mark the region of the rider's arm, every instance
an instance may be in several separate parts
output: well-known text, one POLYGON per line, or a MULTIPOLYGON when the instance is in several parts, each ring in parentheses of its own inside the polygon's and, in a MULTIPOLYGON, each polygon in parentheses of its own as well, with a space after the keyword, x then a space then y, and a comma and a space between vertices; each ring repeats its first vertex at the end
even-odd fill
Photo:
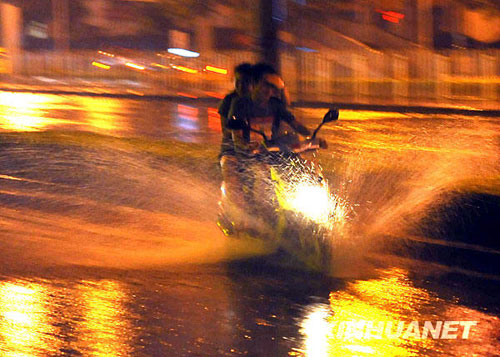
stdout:
POLYGON ((295 119, 287 123, 294 129, 294 130, 300 134, 305 137, 310 136, 312 134, 310 130, 297 120, 294 118, 295 119))
POLYGON ((273 105, 275 105, 277 109, 278 114, 281 120, 283 120, 289 124, 295 131, 305 137, 311 135, 310 130, 297 120, 291 112, 287 110, 285 106, 282 102, 278 100, 273 98, 274 102, 273 105))

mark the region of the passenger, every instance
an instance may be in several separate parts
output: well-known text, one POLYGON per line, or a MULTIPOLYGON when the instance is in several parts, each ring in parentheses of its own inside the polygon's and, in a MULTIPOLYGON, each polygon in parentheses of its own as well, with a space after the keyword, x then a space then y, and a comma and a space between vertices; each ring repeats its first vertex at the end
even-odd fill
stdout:
MULTIPOLYGON (((232 139, 232 131, 227 128, 228 116, 232 106, 238 99, 249 95, 249 87, 251 79, 251 73, 252 65, 248 63, 242 63, 234 68, 235 82, 235 90, 224 97, 219 106, 218 110, 221 122, 222 136, 221 150, 219 155, 224 191, 229 201, 238 209, 244 206, 244 199, 242 189, 238 177, 242 169, 237 158, 235 156, 234 145, 232 139)), ((219 220, 218 224, 222 227, 223 231, 232 231, 231 226, 236 222, 227 222, 224 220, 219 220)), ((240 226, 246 226, 242 217, 237 224, 240 226)), ((234 212, 234 216, 243 217, 241 212, 234 212)))
POLYGON ((237 98, 249 95, 249 86, 251 78, 251 71, 252 65, 249 63, 242 63, 234 68, 235 84, 235 89, 230 93, 225 96, 219 105, 218 112, 220 116, 222 136, 221 150, 218 158, 222 160, 225 155, 232 155, 234 154, 231 131, 226 126, 231 104, 237 98))

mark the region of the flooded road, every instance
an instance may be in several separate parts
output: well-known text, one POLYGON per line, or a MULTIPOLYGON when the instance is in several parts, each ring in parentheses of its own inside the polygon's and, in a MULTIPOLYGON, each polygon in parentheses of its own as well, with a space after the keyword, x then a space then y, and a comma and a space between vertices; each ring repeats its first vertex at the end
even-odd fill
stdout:
MULTIPOLYGON (((329 356, 494 356, 500 348, 500 309, 497 302, 499 281, 497 233, 487 225, 495 220, 496 205, 486 206, 499 197, 499 118, 342 111, 338 123, 324 127, 322 135, 330 145, 319 157, 332 191, 345 202, 348 212, 335 240, 331 277, 291 267, 258 239, 228 240, 215 225, 220 178, 217 160, 221 129, 215 107, 187 101, 182 103, 2 92, 0 98, 0 241, 2 260, 0 271, 0 352, 6 356, 165 356, 170 355, 329 356), (456 264, 439 253, 439 249, 483 264, 456 264), (465 215, 457 203, 464 195, 476 199, 466 207, 477 214, 465 215)), ((297 109, 294 113, 310 127, 320 120, 326 109, 297 109)))

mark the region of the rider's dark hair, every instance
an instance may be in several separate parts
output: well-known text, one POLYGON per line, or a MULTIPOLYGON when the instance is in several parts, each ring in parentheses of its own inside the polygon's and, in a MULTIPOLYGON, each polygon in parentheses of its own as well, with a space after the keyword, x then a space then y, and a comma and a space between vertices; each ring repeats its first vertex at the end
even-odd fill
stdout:
POLYGON ((252 73, 252 65, 249 63, 245 62, 238 65, 234 68, 234 73, 237 73, 245 77, 251 77, 252 73))
POLYGON ((267 74, 277 74, 277 72, 274 67, 266 63, 256 63, 252 68, 252 81, 253 83, 257 83, 267 74))

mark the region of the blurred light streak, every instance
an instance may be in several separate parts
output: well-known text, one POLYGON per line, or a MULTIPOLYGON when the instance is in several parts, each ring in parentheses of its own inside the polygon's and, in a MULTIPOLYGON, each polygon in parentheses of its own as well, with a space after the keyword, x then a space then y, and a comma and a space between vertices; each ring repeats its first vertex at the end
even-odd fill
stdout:
POLYGON ((127 93, 139 96, 144 96, 144 93, 142 92, 130 89, 127 89, 127 93))
POLYGON ((7 175, 1 175, 0 173, 0 179, 4 179, 16 181, 24 181, 24 179, 19 178, 7 175))
POLYGON ((115 57, 115 55, 104 51, 99 50, 101 51, 98 51, 98 53, 109 57, 115 57))
POLYGON ((404 19, 405 15, 404 14, 392 11, 375 10, 379 13, 382 14, 382 18, 387 21, 389 21, 393 23, 399 23, 400 20, 404 19))
POLYGON ((198 116, 198 108, 180 104, 179 103, 177 107, 178 111, 178 114, 181 115, 185 116, 187 119, 196 121, 198 116))
POLYGON ((107 65, 94 61, 92 63, 93 66, 103 69, 108 70, 112 67, 108 65, 107 65))
POLYGON ((184 49, 178 48, 169 48, 167 51, 172 54, 174 54, 183 57, 195 58, 200 56, 201 55, 197 52, 192 51, 184 49))
POLYGON ((328 342, 331 337, 329 336, 330 330, 328 319, 330 315, 330 311, 327 305, 322 304, 319 304, 308 307, 308 311, 310 311, 306 316, 304 320, 301 324, 301 332, 306 334, 305 345, 303 349, 307 356, 328 356, 329 346, 328 342))
POLYGON ((144 70, 146 68, 143 66, 141 66, 137 64, 131 62, 127 62, 126 61, 125 66, 136 69, 140 70, 144 70))
POLYGON ((198 97, 194 95, 182 92, 177 92, 176 94, 180 96, 186 97, 188 98, 197 99, 198 97))
POLYGON ((194 74, 198 73, 198 70, 197 70, 187 67, 175 65, 172 65, 172 69, 173 68, 180 71, 188 73, 194 74))
POLYGON ((399 23, 399 19, 395 18, 385 14, 383 14, 382 17, 384 20, 394 23, 399 23))
POLYGON ((25 182, 36 183, 46 185, 57 185, 54 183, 48 182, 30 179, 26 178, 16 177, 13 176, 0 174, 0 179, 10 180, 15 181, 20 181, 25 182))
POLYGON ((224 98, 224 94, 210 91, 205 91, 205 94, 211 97, 218 98, 218 99, 222 99, 224 98))
POLYGON ((208 71, 220 74, 222 74, 226 75, 228 73, 227 69, 212 66, 208 66, 208 65, 204 68, 208 71))
POLYGON ((296 49, 304 52, 307 52, 314 53, 319 51, 306 47, 296 47, 296 49))
POLYGON ((170 69, 168 68, 170 67, 166 66, 156 63, 152 63, 151 65, 155 67, 161 68, 164 69, 170 69))
MULTIPOLYGON (((367 120, 371 121, 375 119, 407 119, 414 116, 414 114, 410 115, 402 113, 392 112, 380 112, 361 110, 350 110, 346 109, 341 111, 339 119, 346 120, 367 120)), ((301 115, 313 116, 318 117, 322 116, 329 108, 300 108, 301 115)))

